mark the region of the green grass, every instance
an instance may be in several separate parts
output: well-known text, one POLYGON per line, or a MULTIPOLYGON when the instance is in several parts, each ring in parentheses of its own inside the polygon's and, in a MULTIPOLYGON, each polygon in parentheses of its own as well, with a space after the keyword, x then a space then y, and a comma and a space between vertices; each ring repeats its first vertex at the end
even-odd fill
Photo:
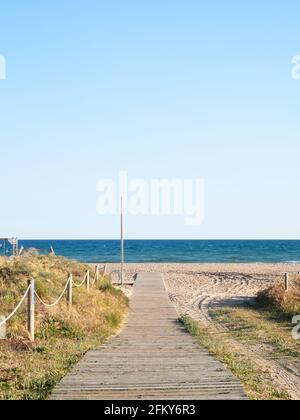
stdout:
POLYGON ((258 309, 244 308, 227 308, 213 312, 213 314, 220 323, 226 326, 230 330, 232 335, 238 340, 243 341, 252 345, 259 345, 263 344, 272 348, 272 356, 279 356, 284 355, 292 357, 300 357, 300 342, 293 339, 291 334, 292 330, 291 319, 288 319, 279 312, 275 311, 258 309))

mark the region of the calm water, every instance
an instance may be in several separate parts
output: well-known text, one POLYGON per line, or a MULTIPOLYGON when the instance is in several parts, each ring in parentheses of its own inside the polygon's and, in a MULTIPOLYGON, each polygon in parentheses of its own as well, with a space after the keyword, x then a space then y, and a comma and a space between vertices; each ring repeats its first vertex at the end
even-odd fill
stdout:
MULTIPOLYGON (((125 243, 126 262, 133 262, 242 262, 300 262, 300 241, 233 241, 229 240, 213 241, 207 241, 201 240, 197 241, 185 240, 174 241, 166 240, 154 240, 144 241, 128 240, 125 243)), ((86 240, 78 240, 74 241, 66 240, 53 240, 39 241, 34 240, 30 241, 21 241, 21 246, 38 248, 42 252, 47 252, 52 244, 57 255, 60 255, 85 262, 118 262, 120 254, 120 245, 119 241, 108 240, 104 241, 86 240)))

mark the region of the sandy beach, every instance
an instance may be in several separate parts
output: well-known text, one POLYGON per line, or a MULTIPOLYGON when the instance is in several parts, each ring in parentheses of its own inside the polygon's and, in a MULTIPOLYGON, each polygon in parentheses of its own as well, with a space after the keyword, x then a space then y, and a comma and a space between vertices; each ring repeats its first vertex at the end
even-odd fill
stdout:
MULTIPOLYGON (((163 274, 165 282, 170 298, 174 303, 179 315, 189 315, 196 319, 204 321, 211 321, 209 313, 210 308, 214 308, 220 306, 231 306, 242 305, 251 302, 258 292, 278 282, 284 282, 284 273, 295 273, 300 271, 300 264, 226 264, 222 263, 206 264, 162 264, 151 263, 147 264, 126 264, 126 282, 132 282, 133 276, 140 272, 159 272, 163 274)), ((115 264, 108 264, 108 272, 119 269, 119 265, 115 264)), ((125 286, 124 289, 129 296, 131 287, 125 286)))

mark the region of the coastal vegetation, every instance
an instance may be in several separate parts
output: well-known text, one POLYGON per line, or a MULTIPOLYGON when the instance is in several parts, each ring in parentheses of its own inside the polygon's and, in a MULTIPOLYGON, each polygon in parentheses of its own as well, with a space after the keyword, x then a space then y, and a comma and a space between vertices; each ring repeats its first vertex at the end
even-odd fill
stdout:
MULTIPOLYGON (((276 330, 271 333, 269 329, 269 325, 266 316, 264 326, 269 332, 269 336, 260 326, 261 318, 257 319, 257 314, 251 317, 247 311, 241 311, 228 308, 217 314, 215 314, 219 321, 228 327, 221 332, 215 323, 206 324, 188 317, 183 317, 182 321, 186 328, 199 342, 203 346, 209 350, 209 352, 226 365, 231 371, 242 383, 246 393, 251 400, 290 400, 292 397, 287 387, 279 385, 274 379, 277 372, 255 350, 261 345, 263 345, 279 343, 282 338, 282 332, 278 325, 276 330)), ((300 349, 295 350, 295 343, 291 343, 289 339, 290 347, 284 341, 285 351, 293 352, 293 356, 300 354, 300 349)), ((277 354, 281 354, 282 348, 278 347, 277 354)), ((276 353, 271 355, 276 358, 276 353)))
POLYGON ((282 283, 274 285, 258 293, 258 302, 262 307, 269 308, 278 312, 287 317, 300 314, 300 280, 299 275, 294 274, 293 276, 290 276, 289 287, 287 291, 282 283))
MULTIPOLYGON (((26 304, 22 306, 20 310, 7 324, 7 335, 5 340, 0 340, 0 399, 45 399, 59 380, 77 363, 88 350, 100 345, 117 332, 128 310, 128 300, 121 291, 113 287, 107 278, 101 278, 98 285, 92 287, 90 291, 85 288, 74 288, 72 309, 68 308, 67 300, 63 299, 58 305, 52 308, 45 308, 36 301, 36 338, 34 342, 29 341, 26 325, 27 321, 26 304)), ((0 258, 0 315, 8 315, 16 306, 26 290, 28 279, 35 279, 36 290, 43 300, 50 303, 56 300, 65 286, 69 272, 73 274, 74 282, 81 282, 90 266, 59 257, 49 256, 28 255, 24 257, 10 260, 0 258)))
POLYGON ((232 306, 215 309, 210 311, 211 322, 207 323, 195 320, 190 317, 183 317, 182 321, 189 332, 195 336, 199 341, 203 345, 222 362, 241 380, 250 399, 268 400, 273 399, 297 399, 300 391, 300 382, 298 377, 300 350, 300 340, 295 339, 292 333, 293 329, 292 320, 293 316, 300 314, 300 281, 295 277, 290 285, 289 290, 285 290, 284 285, 278 283, 258 293, 256 305, 237 307, 232 306))

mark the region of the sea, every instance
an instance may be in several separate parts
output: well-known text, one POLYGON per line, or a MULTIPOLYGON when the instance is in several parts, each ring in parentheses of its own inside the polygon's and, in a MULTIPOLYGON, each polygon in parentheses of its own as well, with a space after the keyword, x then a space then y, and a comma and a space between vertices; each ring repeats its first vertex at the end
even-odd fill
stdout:
MULTIPOLYGON (((262 263, 274 263, 278 262, 293 263, 300 262, 300 240, 125 240, 125 260, 129 263, 214 263, 249 263, 253 262, 262 263)), ((120 262, 120 241, 114 240, 48 240, 21 240, 19 245, 28 248, 37 248, 41 254, 48 253, 52 245, 56 255, 58 255, 88 263, 100 262, 107 263, 120 262)))

